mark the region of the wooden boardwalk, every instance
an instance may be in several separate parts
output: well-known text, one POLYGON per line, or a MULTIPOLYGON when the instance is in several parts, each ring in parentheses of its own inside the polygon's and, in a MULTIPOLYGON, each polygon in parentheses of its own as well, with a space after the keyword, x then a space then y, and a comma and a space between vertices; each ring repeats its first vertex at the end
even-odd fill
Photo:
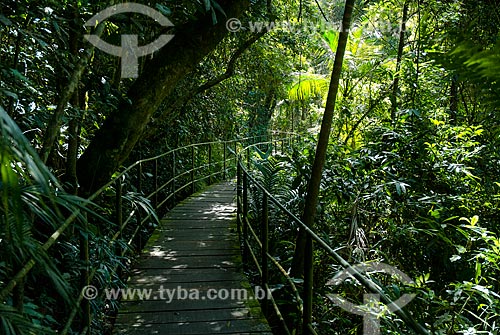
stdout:
POLYGON ((247 280, 241 270, 241 260, 236 225, 235 184, 226 182, 211 186, 205 191, 188 198, 168 213, 148 242, 144 251, 136 264, 128 281, 128 289, 150 290, 151 296, 139 300, 138 293, 131 299, 122 299, 121 307, 115 324, 114 334, 163 334, 167 335, 184 334, 272 334, 269 325, 264 317, 247 280))

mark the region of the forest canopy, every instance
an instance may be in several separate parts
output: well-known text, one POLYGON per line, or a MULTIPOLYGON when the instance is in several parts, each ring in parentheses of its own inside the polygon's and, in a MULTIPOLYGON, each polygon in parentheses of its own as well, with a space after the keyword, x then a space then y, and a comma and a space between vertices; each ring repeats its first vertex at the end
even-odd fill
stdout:
MULTIPOLYGON (((500 322, 500 215, 500 7, 498 1, 448 0, 346 1, 354 4, 348 27, 343 24, 346 0, 286 1, 211 0, 135 1, 163 15, 173 24, 167 27, 140 13, 119 13, 89 28, 85 22, 117 1, 2 0, 0 12, 0 107, 1 115, 0 162, 1 166, 0 285, 3 289, 31 258, 38 264, 13 293, 1 297, 0 333, 29 334, 62 330, 65 320, 65 307, 56 303, 60 296, 68 306, 82 272, 79 253, 82 230, 91 230, 93 245, 104 253, 102 281, 117 283, 123 261, 108 245, 106 226, 115 214, 109 201, 87 206, 86 199, 132 162, 194 143, 263 136, 273 131, 300 134, 300 139, 287 151, 255 155, 253 172, 291 212, 307 218, 310 208, 308 200, 321 126, 332 107, 312 226, 351 263, 377 261, 391 264, 415 280, 414 286, 387 289, 396 298, 405 292, 418 295, 407 308, 411 314, 433 334, 497 334, 500 322), (166 34, 173 36, 162 48, 138 59, 138 78, 122 78, 122 59, 94 47, 84 36, 92 33, 108 43, 119 46, 123 35, 136 35, 140 45, 145 45, 166 34), (47 239, 78 209, 74 225, 50 251, 39 252, 47 239), (343 49, 334 97, 330 86, 335 78, 335 58, 343 49)), ((315 251, 315 288, 314 321, 321 334, 345 334, 363 330, 362 318, 333 307, 327 296, 333 292, 363 299, 363 287, 352 282, 350 287, 332 287, 326 284, 338 270, 320 251, 315 251)), ((272 252, 299 281, 300 232, 275 218, 280 225, 272 252)), ((399 334, 406 324, 394 314, 383 314, 382 333, 399 334)), ((132 207, 155 212, 139 188, 131 189, 127 199, 132 207)), ((189 158, 181 158, 158 167, 159 174, 189 166, 189 158)), ((93 321, 96 335, 109 331, 104 313, 93 321)), ((110 194, 116 191, 115 186, 105 189, 110 194)))

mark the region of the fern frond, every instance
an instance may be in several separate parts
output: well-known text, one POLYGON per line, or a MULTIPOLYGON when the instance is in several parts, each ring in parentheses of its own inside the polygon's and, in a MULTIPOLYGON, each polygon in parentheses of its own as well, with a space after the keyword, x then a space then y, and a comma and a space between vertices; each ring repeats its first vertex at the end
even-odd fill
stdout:
POLYGON ((322 76, 318 75, 314 75, 308 74, 299 78, 288 91, 288 98, 292 100, 296 100, 301 101, 306 100, 319 95, 324 95, 328 88, 329 83, 328 79, 322 76))

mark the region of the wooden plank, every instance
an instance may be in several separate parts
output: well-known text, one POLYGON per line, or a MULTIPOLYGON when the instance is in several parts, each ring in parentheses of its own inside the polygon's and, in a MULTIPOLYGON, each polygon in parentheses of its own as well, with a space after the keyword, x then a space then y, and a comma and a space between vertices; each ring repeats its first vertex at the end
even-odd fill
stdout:
POLYGON ((236 235, 236 228, 228 226, 224 227, 225 226, 213 227, 185 227, 179 224, 179 229, 175 229, 175 225, 174 227, 169 226, 168 229, 164 229, 163 231, 159 232, 161 237, 176 237, 176 236, 189 234, 189 236, 193 236, 193 235, 197 238, 203 239, 203 236, 207 235, 213 235, 217 236, 224 235, 236 235))
POLYGON ((165 255, 170 257, 205 256, 211 256, 234 255, 239 255, 240 251, 237 247, 232 248, 220 249, 209 249, 205 248, 193 249, 182 250, 174 249, 162 249, 158 248, 153 250, 142 252, 146 256, 152 256, 159 253, 163 253, 165 255))
POLYGON ((225 243, 223 242, 231 242, 235 243, 235 238, 236 234, 234 234, 226 236, 207 236, 207 237, 203 239, 199 238, 198 240, 196 234, 193 234, 193 236, 180 236, 173 238, 174 237, 162 236, 158 237, 157 242, 158 243, 163 243, 168 246, 176 241, 196 241, 200 243, 200 245, 202 245, 209 242, 213 240, 218 241, 223 244, 225 243))
POLYGON ((175 240, 177 241, 172 241, 172 239, 164 238, 170 240, 166 244, 163 238, 156 241, 154 245, 148 245, 145 250, 145 252, 149 252, 153 250, 162 250, 174 252, 176 251, 191 250, 200 250, 229 249, 239 249, 239 246, 237 242, 231 238, 218 239, 202 240, 195 240, 195 237, 189 237, 191 238, 179 239, 175 240))
MULTIPOLYGON (((168 247, 172 247, 171 245, 177 241, 191 241, 208 242, 213 240, 222 241, 235 241, 238 235, 233 232, 214 232, 199 230, 190 231, 180 231, 171 236, 161 236, 157 239, 157 243, 161 243, 168 247), (196 240, 194 239, 198 236, 200 237, 196 240)), ((203 244, 198 245, 202 246, 203 244)))
POLYGON ((231 221, 236 217, 233 213, 226 212, 216 213, 212 213, 208 210, 199 210, 195 211, 193 210, 192 212, 188 211, 189 212, 177 212, 171 213, 167 216, 165 216, 165 219, 176 220, 180 219, 181 220, 186 220, 190 218, 193 220, 215 220, 213 219, 231 221))
POLYGON ((135 269, 132 273, 128 283, 129 283, 129 288, 142 283, 154 283, 159 286, 159 285, 171 283, 173 284, 180 283, 213 282, 236 281, 243 281, 246 279, 242 273, 237 272, 224 268, 213 268, 211 269, 135 269))
POLYGON ((173 214, 180 213, 185 214, 187 209, 191 213, 202 213, 222 215, 234 215, 235 211, 234 207, 227 207, 227 204, 222 204, 214 206, 211 205, 209 206, 197 204, 195 205, 186 205, 179 207, 177 207, 169 212, 165 217, 169 218, 173 214))
POLYGON ((142 313, 121 313, 116 320, 116 324, 128 325, 141 322, 141 320, 146 318, 151 324, 156 323, 188 322, 199 321, 222 321, 242 319, 253 319, 255 318, 261 320, 260 311, 259 307, 245 307, 236 309, 232 308, 211 309, 209 313, 202 313, 198 310, 176 311, 156 311, 146 316, 146 312, 142 313))
MULTIPOLYGON (((234 293, 236 299, 236 295, 245 293, 238 291, 249 290, 245 278, 234 277, 229 280, 223 281, 217 281, 217 282, 206 280, 195 282, 193 281, 181 283, 176 283, 172 281, 164 281, 161 283, 143 280, 141 281, 130 282, 126 289, 131 290, 145 290, 150 289, 153 301, 156 294, 158 300, 160 297, 157 291, 160 290, 170 290, 172 295, 177 290, 196 290, 202 293, 206 293, 210 290, 224 290, 228 291, 233 290, 239 290, 234 293)), ((237 299, 244 299, 244 300, 252 299, 250 290, 249 296, 245 299, 242 295, 237 299)), ((164 292, 163 297, 166 299, 169 293, 164 292)), ((126 300, 134 300, 129 298, 126 300)))
MULTIPOLYGON (((199 222, 201 224, 206 223, 210 223, 211 221, 215 221, 213 218, 213 214, 197 213, 192 214, 194 213, 188 214, 190 213, 183 215, 177 215, 173 217, 172 217, 168 219, 175 220, 177 224, 181 224, 186 221, 191 221, 195 220, 199 222)), ((235 216, 229 216, 223 217, 225 216, 221 215, 216 219, 220 222, 222 220, 226 221, 229 225, 235 218, 235 216)))
POLYGON ((198 220, 183 220, 180 222, 176 220, 170 219, 161 220, 162 227, 160 231, 166 230, 177 229, 200 228, 211 228, 220 227, 224 228, 227 227, 231 228, 236 225, 228 224, 228 220, 206 220, 202 221, 198 220))
POLYGON ((206 297, 208 296, 200 294, 200 299, 195 298, 187 299, 178 299, 170 301, 165 293, 163 297, 166 299, 159 299, 160 295, 156 295, 157 299, 149 300, 123 301, 119 310, 123 313, 139 313, 148 312, 171 311, 200 310, 205 310, 225 308, 232 308, 237 309, 245 307, 259 307, 258 301, 254 300, 245 300, 247 301, 228 299, 217 299, 213 300, 206 297))
POLYGON ((200 198, 195 200, 197 203, 192 202, 182 203, 172 209, 171 211, 178 211, 183 210, 188 208, 192 208, 194 209, 198 208, 217 209, 221 211, 234 212, 234 207, 228 206, 228 202, 232 202, 233 201, 232 197, 227 199, 219 198, 216 200, 209 198, 200 198))
MULTIPOLYGON (((237 319, 235 320, 209 321, 202 321, 180 322, 161 324, 147 324, 146 327, 148 334, 166 334, 173 335, 177 334, 194 335, 201 334, 205 335, 210 334, 241 334, 241 332, 258 332, 260 333, 269 331, 265 324, 265 320, 259 319, 237 319)), ((121 333, 119 330, 118 334, 139 334, 144 335, 144 323, 138 322, 131 325, 127 324, 127 326, 121 333)))
POLYGON ((272 334, 270 328, 262 314, 259 304, 253 294, 247 279, 241 271, 241 258, 236 227, 235 187, 227 182, 210 187, 204 192, 187 199, 167 214, 148 242, 130 274, 127 287, 129 296, 122 299, 113 334, 188 334, 193 335, 200 334, 272 334), (215 298, 208 293, 219 292, 225 296, 215 298), (143 292, 140 294, 129 294, 135 292, 143 292))
POLYGON ((166 256, 162 257, 141 256, 135 268, 161 268, 165 269, 172 268, 234 268, 240 265, 241 261, 239 255, 234 255, 210 256, 170 257, 166 256))

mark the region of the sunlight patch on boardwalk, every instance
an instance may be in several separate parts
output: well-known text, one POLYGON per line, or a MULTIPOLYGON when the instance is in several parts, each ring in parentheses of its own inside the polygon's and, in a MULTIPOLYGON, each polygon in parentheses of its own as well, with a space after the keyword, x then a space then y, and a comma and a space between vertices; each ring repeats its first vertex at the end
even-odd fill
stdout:
POLYGON ((252 288, 241 270, 241 260, 235 218, 236 213, 235 194, 235 185, 227 182, 211 186, 205 191, 187 199, 169 212, 148 242, 142 254, 131 273, 128 283, 127 299, 122 298, 121 307, 115 325, 115 334, 254 334, 272 334, 269 326, 261 311, 257 298, 261 292, 252 288))

